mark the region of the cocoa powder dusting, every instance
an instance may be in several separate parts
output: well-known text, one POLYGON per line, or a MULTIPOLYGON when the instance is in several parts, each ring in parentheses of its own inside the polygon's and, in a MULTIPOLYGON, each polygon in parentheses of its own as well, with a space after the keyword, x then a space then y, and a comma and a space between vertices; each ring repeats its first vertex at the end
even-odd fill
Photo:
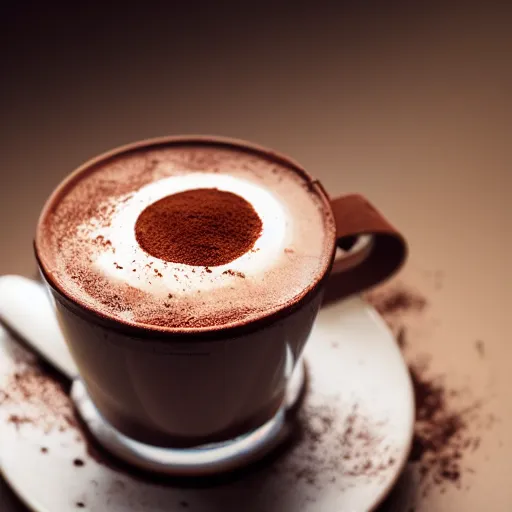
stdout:
POLYGON ((217 266, 229 263, 250 250, 261 233, 262 222, 252 206, 243 198, 233 193, 214 189, 194 189, 168 196, 150 205, 140 214, 135 227, 136 238, 140 246, 149 254, 165 261, 196 266, 217 266))
MULTIPOLYGON (((328 264, 327 244, 322 236, 325 220, 322 212, 325 206, 317 191, 305 195, 302 189, 303 176, 284 162, 276 162, 259 154, 251 159, 251 152, 211 142, 205 144, 218 161, 211 169, 199 167, 213 165, 213 157, 198 157, 204 153, 203 142, 189 144, 173 143, 137 148, 98 160, 60 191, 42 220, 36 243, 38 254, 45 268, 52 269, 51 276, 60 289, 85 307, 122 323, 139 326, 151 324, 153 317, 159 320, 154 327, 187 328, 219 327, 219 318, 233 319, 234 324, 258 318, 270 310, 293 303, 310 280, 315 280, 328 264), (289 207, 289 214, 298 219, 297 240, 289 239, 297 254, 290 262, 279 258, 274 269, 269 267, 264 285, 247 275, 236 282, 227 275, 218 280, 214 267, 241 255, 259 251, 253 244, 262 229, 261 219, 248 201, 239 196, 212 188, 172 194, 173 188, 169 188, 169 202, 158 214, 163 223, 153 226, 162 237, 158 243, 176 263, 161 260, 151 268, 148 255, 131 236, 122 241, 115 236, 118 226, 136 236, 133 218, 131 226, 116 224, 134 205, 135 196, 149 184, 173 178, 182 179, 200 169, 204 172, 217 172, 264 185, 289 207), (163 302, 161 293, 174 274, 177 282, 175 289, 181 300, 163 302), (284 178, 282 185, 269 171, 277 166, 284 178), (198 264, 183 274, 178 269, 184 265, 180 261, 198 264), (311 248, 304 240, 313 240, 318 259, 310 257, 311 248), (134 254, 119 249, 126 243, 133 247, 134 254), (226 314, 237 306, 237 316, 226 314), (179 220, 173 227, 165 220, 179 220), (228 281, 227 286, 216 286, 223 281, 228 281), (201 282, 209 292, 203 294, 201 282), (182 201, 188 193, 190 201, 182 201)), ((140 219, 154 214, 156 202, 146 208, 140 219)))

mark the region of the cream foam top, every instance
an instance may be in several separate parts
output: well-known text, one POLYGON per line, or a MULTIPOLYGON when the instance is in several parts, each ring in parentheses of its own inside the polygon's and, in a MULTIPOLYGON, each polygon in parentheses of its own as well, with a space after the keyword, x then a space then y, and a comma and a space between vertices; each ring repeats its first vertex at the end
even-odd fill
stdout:
POLYGON ((137 149, 99 161, 70 180, 50 201, 42 216, 35 244, 43 266, 62 291, 85 306, 124 323, 167 328, 193 329, 233 325, 266 315, 297 300, 324 274, 330 262, 333 222, 322 198, 305 176, 265 155, 212 144, 178 145, 155 148, 137 149), (135 236, 135 224, 142 211, 151 204, 169 195, 198 188, 212 188, 237 194, 251 204, 262 222, 262 230, 252 249, 230 263, 221 266, 203 267, 167 262, 150 255, 139 246, 135 236))

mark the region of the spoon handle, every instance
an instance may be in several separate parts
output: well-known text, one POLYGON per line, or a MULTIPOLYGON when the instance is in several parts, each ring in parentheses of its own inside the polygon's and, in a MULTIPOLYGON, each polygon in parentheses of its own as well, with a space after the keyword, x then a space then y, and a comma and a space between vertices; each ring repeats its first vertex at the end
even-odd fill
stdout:
POLYGON ((43 284, 20 276, 8 275, 0 277, 0 318, 4 324, 18 335, 37 353, 67 377, 73 379, 78 373, 74 362, 68 349, 60 329, 52 306, 43 284))

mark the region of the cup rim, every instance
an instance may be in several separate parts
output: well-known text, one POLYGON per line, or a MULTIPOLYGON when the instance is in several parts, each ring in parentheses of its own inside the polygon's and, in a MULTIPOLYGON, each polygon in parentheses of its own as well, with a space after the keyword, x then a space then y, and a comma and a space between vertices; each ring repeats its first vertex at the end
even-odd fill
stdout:
POLYGON ((166 336, 213 338, 229 335, 235 336, 259 329, 284 318, 296 311, 302 304, 319 292, 330 271, 334 260, 336 245, 336 227, 329 196, 320 182, 309 174, 298 162, 274 150, 240 139, 220 136, 202 135, 182 135, 180 136, 165 136, 140 140, 114 148, 88 160, 73 171, 57 185, 46 201, 38 218, 33 245, 36 259, 41 273, 45 281, 58 297, 63 305, 85 319, 101 324, 108 328, 138 337, 159 337, 166 336), (66 191, 85 174, 91 171, 98 165, 120 155, 151 148, 176 145, 210 145, 230 148, 255 154, 284 165, 304 179, 310 190, 322 201, 328 245, 327 250, 330 254, 322 271, 301 293, 286 303, 272 308, 255 318, 242 320, 216 326, 198 327, 178 327, 158 326, 127 321, 99 311, 78 298, 71 296, 52 274, 38 249, 39 235, 42 231, 42 226, 49 213, 66 191))

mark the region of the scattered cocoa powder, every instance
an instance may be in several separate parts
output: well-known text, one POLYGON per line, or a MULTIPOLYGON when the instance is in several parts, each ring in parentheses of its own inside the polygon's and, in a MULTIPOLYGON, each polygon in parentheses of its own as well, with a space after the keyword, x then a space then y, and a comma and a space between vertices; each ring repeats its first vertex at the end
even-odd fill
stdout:
POLYGON ((406 328, 403 326, 401 326, 398 331, 396 337, 397 343, 400 349, 403 350, 405 349, 407 345, 406 334, 406 328))
MULTIPOLYGON (((413 444, 409 460, 419 471, 421 496, 426 496, 435 485, 444 493, 447 485, 461 486, 461 481, 465 473, 475 472, 463 461, 466 455, 480 446, 481 438, 476 432, 481 424, 492 425, 492 417, 486 417, 480 402, 469 397, 459 389, 453 389, 448 386, 445 377, 433 374, 430 370, 430 358, 413 350, 414 340, 411 341, 408 326, 408 315, 420 313, 429 305, 425 297, 401 285, 367 294, 367 299, 379 312, 387 322, 396 335, 397 342, 407 360, 414 392, 416 408, 416 417, 413 444), (465 396, 466 403, 460 404, 461 395, 465 396)), ((482 358, 483 347, 477 342, 476 348, 482 358)))
POLYGON ((18 362, 16 371, 9 377, 0 396, 0 406, 4 407, 24 403, 23 414, 17 412, 9 415, 6 420, 19 427, 30 424, 43 429, 46 433, 55 430, 64 431, 75 425, 74 411, 68 396, 69 382, 47 364, 35 358, 24 361, 18 362))
POLYGON ((212 188, 189 190, 168 196, 148 206, 138 217, 135 228, 136 239, 141 247, 148 253, 157 258, 170 262, 199 266, 217 266, 229 263, 250 250, 261 233, 262 223, 254 208, 243 198, 233 193, 212 188))
POLYGON ((31 419, 27 417, 18 415, 16 414, 11 414, 7 419, 8 422, 14 425, 18 428, 22 425, 28 423, 32 423, 31 419))
POLYGON ((110 247, 112 247, 112 242, 104 237, 103 235, 98 235, 95 239, 94 241, 96 244, 101 246, 105 248, 110 247))
POLYGON ((475 345, 476 350, 478 354, 481 358, 484 358, 485 356, 485 345, 483 341, 481 340, 476 340, 475 345))
POLYGON ((225 271, 224 270, 223 274, 228 275, 234 276, 242 278, 245 278, 245 274, 241 272, 229 269, 225 271))
POLYGON ((298 481, 320 488, 336 483, 343 488, 347 483, 347 477, 373 478, 381 475, 396 463, 391 447, 386 445, 381 433, 384 424, 373 424, 359 408, 358 404, 353 405, 344 417, 337 408, 325 404, 319 405, 308 404, 306 399, 304 406, 298 413, 296 424, 296 440, 293 448, 286 452, 275 467, 288 474, 298 481))
POLYGON ((400 286, 389 291, 384 292, 380 290, 371 292, 367 294, 367 299, 375 308, 379 313, 385 317, 392 315, 413 311, 420 312, 427 306, 427 299, 417 292, 400 286))
POLYGON ((471 434, 469 428, 480 412, 480 402, 475 402, 463 409, 450 402, 451 395, 441 379, 428 376, 426 366, 411 363, 409 367, 414 390, 416 405, 416 418, 413 445, 409 460, 418 463, 422 482, 440 484, 448 481, 457 483, 460 479, 465 468, 463 462, 463 454, 471 446, 479 442, 479 438, 471 434))

